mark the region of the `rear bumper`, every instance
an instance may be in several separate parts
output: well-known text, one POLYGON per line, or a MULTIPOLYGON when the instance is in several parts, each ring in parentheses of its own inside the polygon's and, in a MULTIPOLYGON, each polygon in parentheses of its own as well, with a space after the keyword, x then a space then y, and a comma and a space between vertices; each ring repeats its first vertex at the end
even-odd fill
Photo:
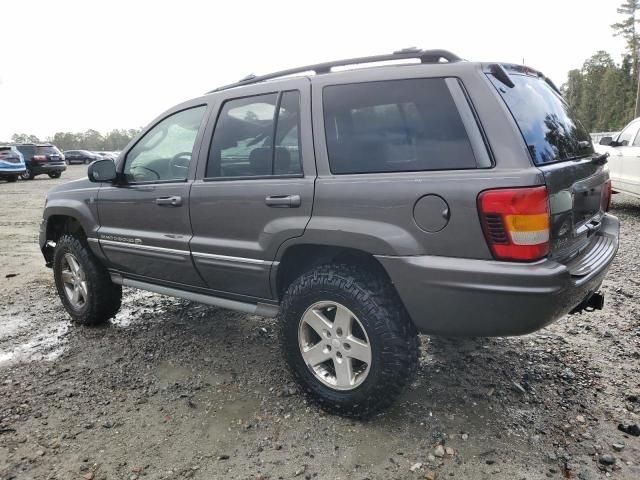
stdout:
POLYGON ((22 162, 15 163, 13 162, 0 160, 0 177, 4 177, 17 175, 21 174, 25 172, 26 168, 25 164, 22 162))
POLYGON ((56 164, 44 163, 39 164, 37 163, 31 163, 31 170, 34 175, 41 174, 51 173, 56 172, 62 172, 66 170, 66 163, 54 163, 56 164))
POLYGON ((454 336, 498 336, 526 334, 541 328, 565 315, 598 290, 617 251, 618 246, 619 220, 611 215, 605 215, 601 228, 588 248, 566 265, 548 259, 529 264, 430 256, 412 256, 408 257, 382 256, 377 257, 387 271, 412 319, 420 331, 431 334, 454 336))
POLYGON ((0 167, 0 177, 7 177, 12 176, 19 175, 25 172, 26 170, 25 166, 23 165, 18 165, 14 168, 8 168, 0 167))

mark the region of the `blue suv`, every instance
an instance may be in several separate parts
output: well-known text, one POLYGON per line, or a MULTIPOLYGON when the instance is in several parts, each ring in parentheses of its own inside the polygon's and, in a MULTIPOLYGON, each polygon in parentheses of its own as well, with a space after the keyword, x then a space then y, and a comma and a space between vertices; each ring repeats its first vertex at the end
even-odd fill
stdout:
POLYGON ((10 182, 15 182, 19 176, 25 173, 26 167, 22 153, 14 146, 0 146, 0 179, 4 179, 10 182))

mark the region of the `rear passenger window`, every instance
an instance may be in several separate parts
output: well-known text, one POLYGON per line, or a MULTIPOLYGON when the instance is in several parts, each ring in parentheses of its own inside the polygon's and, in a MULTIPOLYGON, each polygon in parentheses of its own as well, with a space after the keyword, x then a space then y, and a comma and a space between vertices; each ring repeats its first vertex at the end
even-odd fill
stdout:
POLYGON ((393 172, 477 168, 476 158, 468 135, 445 79, 433 78, 362 83, 324 87, 323 104, 327 145, 331 170, 335 174, 393 172))
POLYGON ((300 112, 299 105, 299 91, 288 91, 278 95, 276 93, 226 101, 219 115, 210 148, 206 174, 207 178, 281 176, 302 174, 299 133, 300 112))

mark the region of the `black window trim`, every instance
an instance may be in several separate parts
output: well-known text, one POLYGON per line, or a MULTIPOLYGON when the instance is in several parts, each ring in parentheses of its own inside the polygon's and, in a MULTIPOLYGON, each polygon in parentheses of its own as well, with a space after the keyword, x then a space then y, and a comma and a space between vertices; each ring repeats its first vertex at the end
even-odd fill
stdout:
POLYGON ((296 88, 291 89, 279 90, 235 97, 225 99, 219 107, 209 143, 202 181, 207 182, 246 180, 281 179, 305 178, 304 172, 303 151, 301 138, 302 108, 302 93, 300 89, 296 88), (231 101, 277 94, 277 98, 274 113, 274 124, 271 149, 272 149, 272 156, 271 169, 274 173, 275 163, 275 139, 280 106, 283 94, 288 92, 297 92, 299 113, 298 117, 298 129, 299 161, 301 170, 300 174, 262 175, 226 176, 206 176, 209 163, 209 156, 213 140, 220 117, 225 105, 231 101))
MULTIPOLYGON (((183 180, 179 179, 155 180, 132 182, 126 178, 124 172, 129 154, 150 131, 165 120, 179 113, 196 108, 205 107, 202 119, 192 149, 192 160, 194 156, 194 150, 196 146, 198 135, 206 123, 207 111, 209 106, 206 102, 199 104, 193 105, 171 112, 147 128, 134 144, 128 149, 120 162, 116 166, 119 178, 119 184, 116 186, 130 186, 156 184, 168 184, 172 183, 179 184, 186 183, 190 181, 188 177, 183 180)), ((190 161, 190 166, 190 170, 192 161, 190 161)))
POLYGON ((495 159, 486 134, 483 128, 476 110, 461 79, 457 76, 445 75, 443 76, 410 77, 375 80, 370 80, 328 84, 322 86, 322 99, 321 103, 322 111, 322 122, 324 133, 324 139, 326 150, 326 158, 331 176, 340 177, 347 175, 399 175, 411 173, 422 173, 448 171, 464 171, 487 170, 496 167, 495 159), (324 106, 324 89, 330 87, 348 85, 365 84, 409 80, 428 80, 430 79, 442 79, 451 95, 455 105, 466 132, 467 125, 463 118, 458 108, 458 104, 455 97, 456 92, 452 91, 446 79, 451 79, 457 81, 465 97, 461 100, 466 101, 474 117, 476 126, 482 137, 486 151, 490 161, 490 166, 479 166, 476 151, 476 146, 468 134, 469 143, 476 163, 476 167, 441 168, 394 171, 364 171, 341 173, 337 173, 332 170, 328 146, 327 129, 325 125, 324 106))

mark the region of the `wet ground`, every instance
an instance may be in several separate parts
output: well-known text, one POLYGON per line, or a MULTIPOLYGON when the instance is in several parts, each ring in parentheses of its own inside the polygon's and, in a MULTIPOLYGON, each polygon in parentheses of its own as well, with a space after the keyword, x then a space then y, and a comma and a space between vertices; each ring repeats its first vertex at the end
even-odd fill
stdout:
POLYGON ((524 337, 462 340, 423 338, 421 367, 415 382, 390 410, 364 423, 324 414, 297 391, 280 357, 274 321, 126 289, 121 312, 108 326, 97 328, 72 327, 57 298, 50 271, 45 268, 35 241, 46 190, 55 184, 85 175, 85 166, 71 166, 60 180, 38 177, 34 181, 0 185, 0 479, 129 479, 234 478, 245 479, 310 478, 328 479, 453 478, 463 479, 640 478, 640 438, 618 430, 618 425, 640 424, 640 201, 616 194, 612 211, 622 219, 621 250, 603 287, 608 302, 604 311, 566 318, 539 332, 524 337))

